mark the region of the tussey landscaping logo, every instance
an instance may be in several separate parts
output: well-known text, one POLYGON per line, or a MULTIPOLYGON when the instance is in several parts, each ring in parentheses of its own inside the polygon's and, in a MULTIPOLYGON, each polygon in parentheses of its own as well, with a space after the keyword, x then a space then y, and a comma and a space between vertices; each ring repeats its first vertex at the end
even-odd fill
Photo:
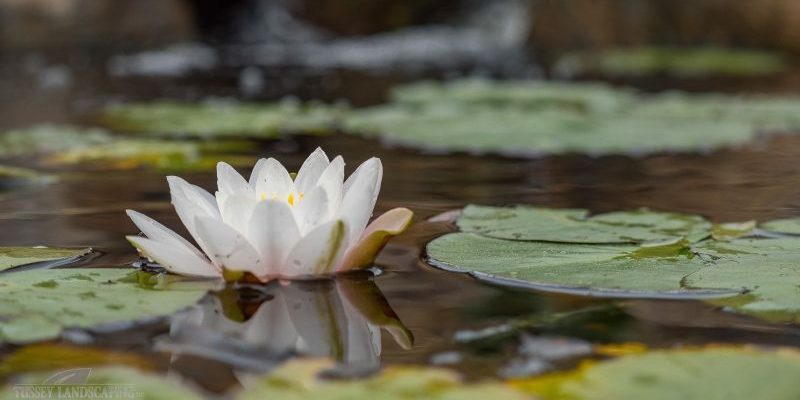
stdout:
POLYGON ((81 368, 63 371, 51 376, 42 383, 30 384, 15 384, 13 388, 15 397, 21 399, 135 399, 143 397, 143 393, 136 390, 135 385, 131 384, 117 383, 92 384, 88 383, 92 368, 81 368))

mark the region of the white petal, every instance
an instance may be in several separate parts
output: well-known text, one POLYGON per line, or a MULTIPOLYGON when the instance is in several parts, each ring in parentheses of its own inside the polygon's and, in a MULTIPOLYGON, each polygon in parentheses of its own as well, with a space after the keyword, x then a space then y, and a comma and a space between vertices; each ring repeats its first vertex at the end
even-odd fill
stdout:
POLYGON ((264 346, 276 353, 288 353, 295 350, 295 346, 298 338, 298 333, 292 321, 290 313, 283 298, 281 287, 269 292, 275 297, 262 303, 256 312, 246 323, 246 327, 243 336, 247 342, 258 346, 264 346))
POLYGON ((256 190, 256 186, 259 176, 263 173, 262 171, 266 165, 267 159, 261 157, 256 163, 251 172, 248 183, 252 190, 256 190))
POLYGON ((243 235, 219 220, 211 218, 197 218, 195 225, 198 233, 202 240, 207 246, 209 251, 208 255, 216 265, 230 270, 245 271, 251 272, 257 276, 263 272, 258 269, 261 263, 261 259, 258 253, 243 235))
POLYGON ((250 221, 253 215, 253 211, 258 203, 258 201, 250 197, 238 195, 233 195, 227 196, 223 195, 219 197, 221 208, 222 221, 227 224, 242 234, 247 235, 250 221))
POLYGON ((274 197, 285 202, 289 194, 295 192, 294 185, 290 175, 283 165, 273 158, 269 158, 265 163, 259 174, 256 184, 256 192, 257 196, 265 196, 269 199, 274 197))
POLYGON ((312 190, 309 194, 305 195, 302 200, 294 209, 295 215, 301 235, 305 235, 316 226, 329 220, 333 215, 330 210, 327 191, 324 187, 318 186, 312 190))
POLYGON ((282 201, 267 200, 257 204, 249 221, 248 238, 264 260, 268 274, 277 274, 281 267, 289 251, 300 238, 300 233, 289 205, 282 201))
POLYGON ((346 188, 339 214, 346 224, 348 229, 348 243, 354 243, 359 239, 367 224, 374 208, 380 186, 380 180, 382 176, 382 167, 379 159, 373 158, 361 164, 354 179, 352 176, 348 181, 352 180, 350 186, 346 188))
POLYGON ((169 271, 177 274, 184 275, 204 277, 220 277, 221 273, 212 264, 193 253, 180 248, 175 247, 168 244, 137 236, 126 236, 127 240, 141 252, 144 256, 153 260, 169 271))
POLYGON ((241 175, 230 165, 224 162, 219 162, 217 165, 217 183, 219 191, 226 194, 233 194, 246 193, 251 191, 250 187, 241 175))
POLYGON ((298 172, 295 181, 295 186, 300 193, 309 193, 316 184, 319 178, 330 163, 328 158, 324 151, 318 147, 304 162, 298 172))
POLYGON ((375 194, 376 198, 380 191, 382 178, 383 174, 382 164, 380 159, 374 157, 369 159, 364 162, 348 177, 343 186, 343 193, 346 195, 350 188, 357 179, 358 175, 366 170, 377 169, 378 173, 377 180, 377 185, 375 189, 375 194))
POLYGON ((347 245, 345 224, 340 220, 334 220, 316 227, 301 239, 290 251, 281 274, 287 276, 298 276, 331 273, 342 255, 347 245))
POLYGON ((208 216, 219 216, 216 200, 210 193, 200 187, 187 182, 181 178, 174 176, 168 176, 167 179, 173 199, 176 195, 183 196, 192 203, 204 211, 208 216))
POLYGON ((341 156, 337 156, 324 171, 317 182, 317 186, 324 187, 328 196, 328 201, 331 214, 335 214, 339 209, 342 199, 342 194, 344 175, 344 162, 341 156))
POLYGON ((167 244, 178 248, 182 248, 193 253, 198 257, 203 257, 203 254, 193 245, 185 239, 173 231, 151 218, 143 214, 133 210, 126 210, 127 214, 136 226, 149 238, 155 241, 167 244))
POLYGON ((334 288, 327 290, 313 290, 302 282, 296 282, 281 288, 292 323, 302 340, 298 344, 298 351, 310 355, 320 357, 328 356, 335 358, 341 357, 348 341, 347 322, 342 302, 334 288))
POLYGON ((206 253, 208 252, 206 246, 198 235, 195 226, 195 217, 201 217, 218 218, 218 215, 211 214, 203 207, 195 202, 191 201, 185 196, 184 192, 177 191, 172 193, 172 203, 181 221, 202 250, 206 253))

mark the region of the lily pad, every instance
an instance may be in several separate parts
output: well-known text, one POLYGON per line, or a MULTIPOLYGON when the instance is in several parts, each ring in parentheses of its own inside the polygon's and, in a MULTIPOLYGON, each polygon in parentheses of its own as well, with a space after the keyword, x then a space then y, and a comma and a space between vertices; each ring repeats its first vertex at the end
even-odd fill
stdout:
POLYGON ((37 156, 47 164, 54 166, 95 164, 103 168, 128 169, 145 167, 163 170, 213 170, 219 160, 224 160, 234 165, 252 165, 252 157, 239 154, 252 150, 252 142, 238 141, 209 142, 127 138, 113 135, 99 129, 57 125, 41 125, 25 129, 16 130, 0 135, 0 157, 22 157, 37 156))
POLYGON ((121 105, 108 108, 103 117, 103 121, 107 126, 120 131, 183 137, 222 137, 227 136, 269 138, 275 138, 285 132, 298 131, 321 134, 330 132, 338 112, 338 108, 315 104, 304 105, 294 101, 285 101, 279 103, 257 104, 247 104, 212 102, 197 104, 193 103, 161 102, 121 105))
POLYGON ((800 99, 793 97, 769 97, 747 98, 725 95, 699 95, 677 94, 645 95, 595 84, 547 83, 532 81, 516 81, 498 82, 465 80, 446 83, 422 83, 400 88, 395 91, 391 102, 385 105, 351 111, 344 120, 346 131, 378 137, 388 142, 434 150, 506 154, 526 156, 546 154, 579 153, 596 155, 613 154, 642 154, 676 151, 704 151, 745 144, 753 140, 760 130, 795 130, 800 127, 800 99))
POLYGON ((703 349, 656 351, 625 356, 605 362, 584 364, 575 371, 516 381, 514 385, 545 400, 567 399, 574 400, 603 400, 607 399, 624 400, 656 399, 661 400, 705 400, 709 399, 744 400, 760 399, 787 400, 800 398, 800 384, 796 381, 800 373, 800 354, 795 350, 764 351, 748 348, 710 348, 703 349))
POLYGON ((503 284, 553 291, 596 296, 658 298, 666 297, 704 299, 736 311, 779 322, 800 322, 800 287, 796 284, 800 278, 800 237, 741 237, 754 231, 754 222, 714 228, 714 237, 708 238, 709 224, 701 218, 692 216, 668 217, 663 214, 645 212, 601 214, 587 219, 623 230, 625 225, 612 225, 617 222, 648 227, 649 231, 676 233, 695 231, 705 234, 689 234, 695 243, 680 236, 661 241, 632 244, 616 243, 596 244, 590 235, 575 227, 573 222, 587 220, 585 210, 551 210, 520 207, 502 208, 468 206, 456 222, 463 231, 442 236, 427 244, 427 255, 431 264, 444 269, 466 272, 479 278, 503 284), (680 225, 680 221, 695 221, 689 227, 680 225))
POLYGON ((377 375, 358 380, 326 379, 322 376, 334 366, 330 361, 319 359, 308 359, 290 361, 264 377, 251 377, 242 384, 247 388, 237 396, 237 400, 260 399, 307 399, 311 398, 323 400, 378 399, 482 399, 490 398, 501 399, 529 399, 527 395, 503 383, 496 382, 464 383, 457 374, 447 370, 438 368, 393 365, 385 368, 377 375))
POLYGON ((112 327, 116 324, 125 324, 167 315, 197 302, 215 283, 208 281, 180 281, 169 283, 162 288, 144 287, 131 278, 131 269, 89 268, 69 268, 65 269, 40 269, 0 274, 0 341, 17 343, 57 338, 65 328, 79 328, 112 327))
POLYGON ((738 290, 747 292, 745 296, 714 301, 738 311, 759 316, 765 319, 783 322, 788 321, 800 322, 800 245, 800 238, 781 238, 777 239, 739 239, 724 243, 720 242, 707 242, 696 250, 715 256, 714 267, 700 269, 684 278, 684 285, 688 287, 738 290))
POLYGON ((786 71, 789 66, 786 60, 781 54, 773 52, 716 47, 650 47, 613 48, 604 50, 569 53, 559 58, 554 68, 559 75, 566 76, 597 74, 616 76, 665 75, 678 76, 735 76, 739 77, 771 75, 786 71))
POLYGON ((43 247, 0 247, 0 272, 8 269, 23 265, 42 262, 55 262, 55 265, 61 265, 76 261, 80 257, 92 252, 90 248, 78 249, 55 248, 43 247))
POLYGON ((556 243, 517 241, 492 238, 470 233, 453 233, 441 237, 429 243, 427 249, 430 262, 437 267, 469 273, 477 277, 504 284, 552 291, 596 295, 608 295, 616 297, 669 297, 673 295, 702 297, 718 295, 730 295, 738 292, 729 290, 723 291, 698 291, 694 293, 684 290, 681 285, 682 278, 702 268, 705 264, 700 258, 675 252, 673 257, 640 258, 633 256, 638 247, 630 245, 609 245, 556 243))
POLYGON ((56 370, 49 373, 42 373, 26 375, 21 381, 24 386, 8 386, 0 392, 0 399, 38 398, 42 395, 34 389, 45 387, 53 388, 52 398, 133 398, 153 400, 199 400, 205 398, 197 392, 173 380, 160 376, 142 372, 134 368, 119 366, 109 366, 96 368, 76 369, 65 371, 56 370))
POLYGON ((0 165, 0 190, 24 186, 44 184, 52 182, 54 177, 30 169, 0 165))
POLYGON ((784 219, 781 219, 769 221, 762 224, 760 224, 760 228, 767 231, 780 233, 800 235, 800 218, 788 218, 784 219))
POLYGON ((703 218, 698 216, 656 212, 645 210, 607 213, 589 217, 587 210, 573 209, 552 209, 520 206, 511 208, 488 207, 468 205, 458 219, 458 226, 464 232, 473 232, 484 236, 504 239, 577 243, 637 243, 685 238, 692 242, 698 241, 708 236, 711 224, 703 218))

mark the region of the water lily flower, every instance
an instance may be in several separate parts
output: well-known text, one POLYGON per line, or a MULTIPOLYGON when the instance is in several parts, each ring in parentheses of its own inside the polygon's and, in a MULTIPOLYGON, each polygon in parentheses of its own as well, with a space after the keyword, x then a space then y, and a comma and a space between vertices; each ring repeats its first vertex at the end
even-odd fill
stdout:
POLYGON ((305 160, 294 179, 281 163, 272 158, 259 160, 247 181, 227 163, 221 162, 217 165, 217 190, 215 195, 178 177, 167 177, 175 210, 198 247, 151 218, 132 210, 127 210, 128 215, 145 236, 127 236, 128 241, 134 245, 142 255, 158 263, 167 270, 177 274, 202 277, 224 277, 229 280, 238 279, 248 273, 262 281, 279 278, 293 278, 335 273, 370 266, 377 254, 391 237, 404 231, 410 223, 413 213, 405 208, 392 209, 368 224, 380 190, 383 170, 380 159, 372 158, 364 162, 344 181, 344 160, 339 155, 331 161, 319 147, 305 160))

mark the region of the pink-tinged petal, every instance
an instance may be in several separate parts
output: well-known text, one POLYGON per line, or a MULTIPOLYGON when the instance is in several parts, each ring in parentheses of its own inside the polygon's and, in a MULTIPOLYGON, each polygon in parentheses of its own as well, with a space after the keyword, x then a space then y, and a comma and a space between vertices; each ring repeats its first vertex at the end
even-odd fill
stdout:
POLYGON ((126 238, 133 246, 137 248, 142 255, 156 262, 170 272, 181 275, 203 277, 221 277, 221 272, 208 261, 187 250, 173 246, 169 244, 137 236, 126 236, 126 238))
POLYGON ((344 175, 344 168, 345 164, 343 159, 341 156, 337 156, 329 165, 322 174, 317 182, 317 186, 325 188, 327 196, 330 214, 335 214, 341 205, 344 175))
POLYGON ((168 244, 177 248, 181 248, 193 253, 198 257, 203 257, 203 254, 193 245, 181 236, 153 219, 143 214, 133 210, 126 210, 127 214, 132 221, 148 238, 158 242, 168 244))
POLYGON ((219 162, 217 165, 217 181, 218 191, 227 194, 234 194, 247 193, 252 191, 246 180, 230 165, 224 162, 219 162))
POLYGON ((284 166, 273 158, 266 160, 263 167, 260 172, 256 182, 256 196, 263 196, 267 199, 275 198, 280 200, 286 202, 289 195, 295 191, 294 183, 290 175, 284 166))
POLYGON ((309 193, 316 185, 318 180, 330 163, 328 158, 324 151, 319 147, 313 152, 312 152, 299 169, 297 176, 294 182, 298 192, 303 193, 309 193))
POLYGON ((301 235, 304 235, 316 226, 329 220, 333 215, 330 211, 328 196, 325 187, 317 186, 310 193, 305 195, 303 199, 294 209, 295 215, 301 235))
POLYGON ((199 235, 208 248, 208 256, 218 267, 233 271, 245 271, 250 272, 257 276, 264 272, 260 270, 261 258, 259 254, 243 235, 221 221, 213 218, 197 218, 195 224, 199 235))
POLYGON ((343 271, 367 267, 371 266, 375 258, 380 251, 392 237, 401 233, 410 225, 413 216, 413 212, 406 208, 395 208, 383 214, 370 224, 366 229, 358 242, 356 243, 348 250, 337 271, 343 271))
POLYGON ((382 171, 380 160, 376 158, 372 158, 362 164, 354 175, 356 175, 349 187, 346 190, 339 213, 340 218, 344 220, 348 229, 348 243, 354 243, 360 238, 362 233, 368 222, 374 208, 377 196, 376 192, 379 188, 382 171))
POLYGON ((300 233, 289 205, 285 202, 268 200, 257 204, 249 222, 248 239, 260 254, 266 266, 266 274, 272 274, 278 273, 288 253, 300 238, 300 233))
POLYGON ((312 230, 299 241, 289 253, 284 264, 284 268, 280 271, 283 276, 290 277, 332 273, 339 259, 346 248, 346 233, 345 224, 340 220, 334 220, 318 226, 312 230))

